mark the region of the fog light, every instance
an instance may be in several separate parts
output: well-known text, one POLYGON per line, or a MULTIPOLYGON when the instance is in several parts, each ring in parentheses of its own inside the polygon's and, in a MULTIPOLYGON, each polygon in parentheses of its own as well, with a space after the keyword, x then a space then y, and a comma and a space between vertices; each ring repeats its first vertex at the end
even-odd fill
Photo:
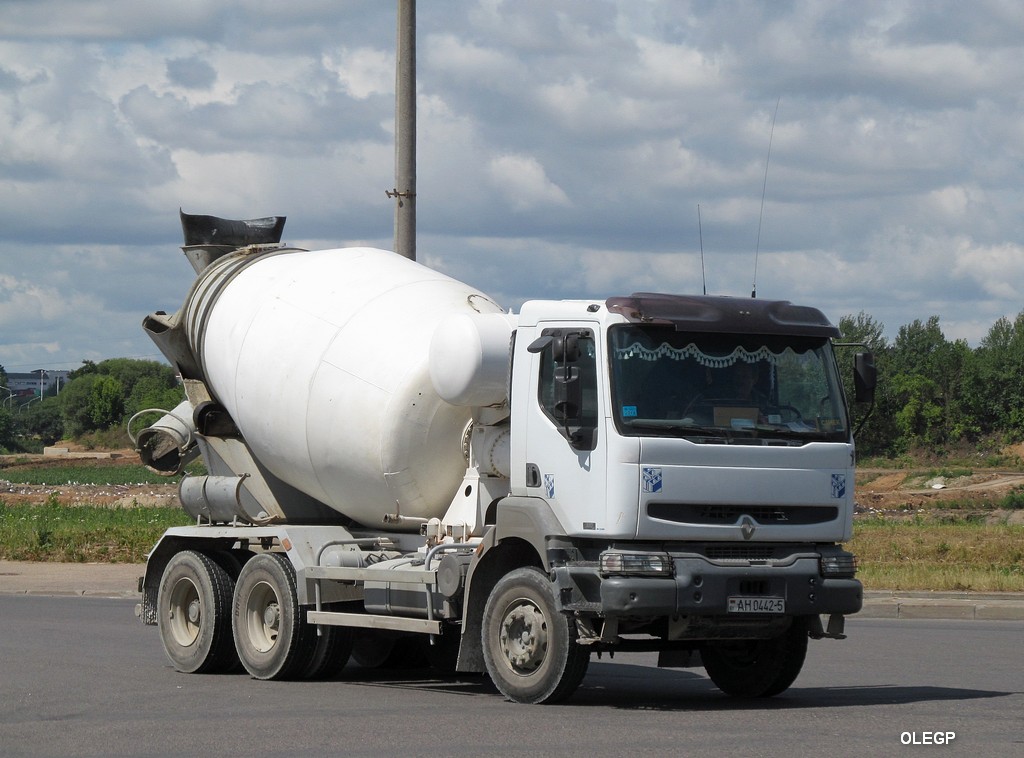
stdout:
POLYGON ((630 553, 609 551, 601 554, 599 561, 600 572, 604 575, 664 576, 671 576, 673 572, 673 565, 670 555, 663 553, 630 553))
POLYGON ((819 560, 820 572, 823 577, 836 578, 853 578, 857 570, 857 559, 853 554, 845 552, 839 552, 839 553, 827 555, 822 555, 819 560))

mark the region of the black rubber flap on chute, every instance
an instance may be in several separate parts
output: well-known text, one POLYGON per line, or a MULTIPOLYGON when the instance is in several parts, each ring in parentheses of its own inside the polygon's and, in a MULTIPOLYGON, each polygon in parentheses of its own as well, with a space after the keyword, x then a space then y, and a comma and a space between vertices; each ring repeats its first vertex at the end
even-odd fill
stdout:
POLYGON ((179 210, 184 238, 185 246, 203 246, 212 245, 235 248, 240 248, 252 245, 280 243, 286 219, 283 215, 246 220, 232 220, 207 215, 187 214, 179 210))

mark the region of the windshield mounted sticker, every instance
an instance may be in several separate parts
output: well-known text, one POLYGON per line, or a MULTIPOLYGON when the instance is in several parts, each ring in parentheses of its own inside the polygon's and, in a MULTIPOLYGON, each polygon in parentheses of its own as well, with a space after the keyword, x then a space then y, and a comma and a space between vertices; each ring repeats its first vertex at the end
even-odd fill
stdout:
POLYGON ((623 405, 622 408, 622 417, 626 418, 633 417, 637 417, 637 407, 634 405, 623 405))
POLYGON ((642 467, 642 487, 644 492, 651 493, 657 493, 662 491, 663 480, 661 468, 649 467, 642 467))

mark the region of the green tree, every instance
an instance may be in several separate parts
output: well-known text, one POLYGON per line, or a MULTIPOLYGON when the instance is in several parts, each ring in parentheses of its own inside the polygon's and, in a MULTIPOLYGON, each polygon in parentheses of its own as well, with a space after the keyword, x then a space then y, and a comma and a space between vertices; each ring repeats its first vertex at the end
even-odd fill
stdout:
POLYGON ((169 389, 177 386, 176 374, 170 366, 153 361, 122 358, 104 360, 95 366, 96 373, 110 376, 119 381, 123 388, 125 399, 136 394, 136 387, 141 383, 150 387, 157 385, 169 389))
POLYGON ((14 418, 12 413, 6 405, 0 405, 0 448, 9 452, 15 449, 16 445, 16 440, 14 418))
POLYGON ((85 375, 98 373, 96 363, 89 360, 83 360, 83 365, 77 369, 70 371, 68 377, 69 382, 75 379, 85 375))
POLYGON ((890 352, 895 417, 900 433, 900 446, 904 448, 919 445, 933 448, 980 432, 964 403, 962 391, 965 379, 972 371, 973 354, 965 340, 948 341, 940 328, 939 316, 931 316, 925 323, 918 320, 901 327, 890 352))
POLYGON ((152 361, 118 358, 94 363, 88 362, 69 376, 69 382, 60 393, 61 409, 67 435, 78 436, 87 432, 102 430, 125 422, 137 411, 148 408, 171 409, 185 397, 174 371, 170 366, 152 361))
POLYGON ((39 440, 43 446, 50 445, 64 437, 64 427, 59 398, 52 396, 44 397, 41 401, 31 403, 24 411, 18 414, 15 420, 15 432, 19 438, 16 443, 19 448, 28 449, 32 446, 26 445, 26 439, 39 440))
POLYGON ((1012 321, 1004 317, 995 322, 974 354, 974 361, 964 383, 965 403, 984 433, 1001 432, 1014 441, 1024 439, 1024 310, 1012 321))
POLYGON ((130 417, 141 410, 152 409, 171 410, 184 399, 184 391, 173 377, 170 386, 164 377, 143 377, 136 383, 125 402, 125 416, 130 417))
POLYGON ((65 431, 69 436, 74 437, 93 429, 91 407, 92 387, 98 381, 99 375, 94 373, 85 373, 69 378, 69 382, 59 395, 59 404, 65 431))
POLYGON ((125 390, 123 385, 116 377, 101 374, 91 388, 89 413, 94 429, 104 429, 120 422, 124 413, 125 390))

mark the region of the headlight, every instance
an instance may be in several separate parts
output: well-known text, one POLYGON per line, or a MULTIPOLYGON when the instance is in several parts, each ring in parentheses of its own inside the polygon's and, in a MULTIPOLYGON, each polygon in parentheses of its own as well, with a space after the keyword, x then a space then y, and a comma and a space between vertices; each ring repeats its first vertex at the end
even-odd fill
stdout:
POLYGON ((665 553, 634 553, 609 551, 601 554, 599 561, 600 572, 604 575, 664 576, 671 576, 673 572, 673 565, 671 557, 665 553))
POLYGON ((853 554, 846 552, 839 552, 839 553, 827 555, 822 555, 819 560, 820 572, 823 577, 832 578, 853 578, 857 570, 857 559, 853 554))

